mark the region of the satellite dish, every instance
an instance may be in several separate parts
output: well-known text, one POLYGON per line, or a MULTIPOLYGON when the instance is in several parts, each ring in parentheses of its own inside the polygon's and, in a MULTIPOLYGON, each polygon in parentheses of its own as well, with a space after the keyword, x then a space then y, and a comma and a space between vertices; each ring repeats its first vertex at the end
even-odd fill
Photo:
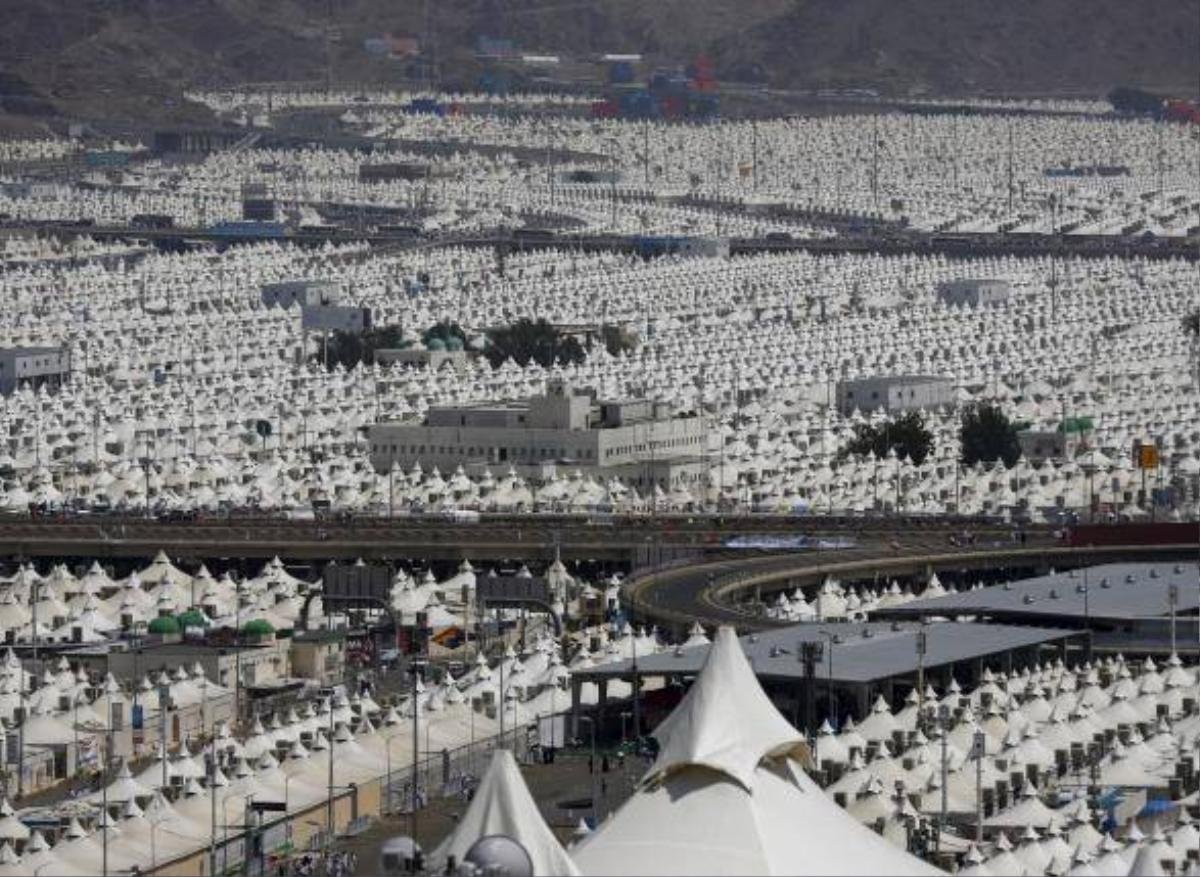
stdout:
POLYGON ((524 846, 514 839, 505 835, 489 835, 481 838, 473 844, 464 857, 464 863, 468 863, 485 875, 504 875, 504 877, 533 877, 534 872, 532 860, 524 846))

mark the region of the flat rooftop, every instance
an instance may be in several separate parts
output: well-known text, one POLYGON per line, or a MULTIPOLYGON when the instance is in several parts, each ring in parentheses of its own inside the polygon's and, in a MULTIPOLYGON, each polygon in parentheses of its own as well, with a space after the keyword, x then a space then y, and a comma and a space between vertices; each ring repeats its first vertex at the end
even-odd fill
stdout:
POLYGON ((45 355, 61 353, 64 348, 53 346, 16 346, 12 347, 0 347, 0 353, 20 355, 45 355))
POLYGON ((976 590, 913 601, 873 613, 880 618, 911 618, 936 615, 947 616, 976 615, 1027 621, 1031 623, 1060 619, 1085 620, 1089 618, 1122 621, 1170 616, 1169 593, 1173 584, 1177 589, 1176 614, 1195 613, 1200 606, 1200 591, 1195 564, 1164 563, 1113 563, 1030 578, 976 590))
MULTIPOLYGON (((1046 644, 1058 644, 1070 637, 1079 635, 1079 631, 1002 625, 983 625, 949 622, 924 625, 917 623, 804 623, 740 637, 740 642, 760 680, 799 681, 805 678, 805 669, 799 658, 800 642, 823 641, 826 649, 817 676, 841 683, 857 684, 917 673, 917 632, 926 630, 925 669, 998 656, 1010 651, 1046 644), (829 668, 829 636, 841 636, 832 646, 832 673, 829 668)), ((638 676, 696 675, 707 657, 708 645, 640 657, 637 663, 638 676)), ((632 677, 632 661, 624 660, 576 671, 577 676, 588 679, 632 677)))

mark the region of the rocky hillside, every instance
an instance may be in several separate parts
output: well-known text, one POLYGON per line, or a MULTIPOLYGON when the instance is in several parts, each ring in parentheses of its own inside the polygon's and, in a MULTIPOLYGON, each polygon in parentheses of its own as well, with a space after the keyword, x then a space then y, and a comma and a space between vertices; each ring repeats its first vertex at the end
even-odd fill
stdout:
POLYGON ((357 82, 394 80, 406 74, 405 64, 369 56, 362 40, 385 33, 432 34, 441 73, 445 80, 474 81, 470 52, 480 34, 509 38, 524 50, 568 54, 635 50, 665 63, 684 61, 701 51, 714 56, 722 79, 761 78, 779 87, 858 87, 899 94, 938 93, 1102 94, 1116 84, 1135 84, 1177 94, 1194 94, 1200 77, 1200 0, 1003 0, 637 0, 355 0, 5 0, 5 26, 0 29, 0 108, 10 115, 37 118, 53 112, 124 118, 187 118, 196 112, 178 100, 183 87, 254 81, 324 80, 328 45, 334 79, 357 82))

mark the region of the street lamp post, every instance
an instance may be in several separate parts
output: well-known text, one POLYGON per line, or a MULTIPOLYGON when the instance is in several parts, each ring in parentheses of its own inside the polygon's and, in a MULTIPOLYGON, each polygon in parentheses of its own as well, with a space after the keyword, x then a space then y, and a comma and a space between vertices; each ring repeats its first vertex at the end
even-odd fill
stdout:
POLYGON ((593 821, 597 826, 599 823, 596 790, 595 772, 597 765, 597 759, 595 725, 594 717, 588 716, 579 716, 579 722, 588 722, 590 733, 591 755, 590 784, 591 786, 591 798, 593 821))
POLYGON ((924 722, 924 702, 925 696, 924 673, 924 660, 927 650, 927 632, 922 629, 917 631, 915 643, 917 658, 917 679, 918 701, 917 726, 918 730, 924 722))

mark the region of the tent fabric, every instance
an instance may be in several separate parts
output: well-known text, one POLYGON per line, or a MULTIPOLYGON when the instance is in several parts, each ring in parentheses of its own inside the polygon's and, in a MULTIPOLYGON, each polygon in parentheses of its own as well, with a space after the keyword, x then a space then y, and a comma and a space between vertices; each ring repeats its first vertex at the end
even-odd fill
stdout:
POLYGON ((855 820, 809 779, 793 755, 806 755, 799 733, 782 717, 763 692, 731 628, 721 628, 695 683, 676 709, 656 730, 661 752, 645 781, 611 818, 572 849, 572 856, 585 875, 620 874, 676 875, 938 874, 942 872, 896 847, 855 820))
POLYGON ((430 858, 431 873, 440 873, 451 855, 460 863, 474 843, 482 837, 495 834, 507 835, 521 843, 530 854, 534 875, 576 875, 581 873, 544 821, 526 786, 511 752, 505 749, 496 749, 489 767, 470 805, 453 832, 435 849, 430 858))
POLYGON ((790 752, 807 760, 807 751, 803 736, 785 720, 764 693, 731 627, 721 627, 701 672, 679 705, 653 732, 661 747, 657 758, 644 780, 651 783, 672 771, 691 766, 702 766, 726 774, 750 790, 756 767, 766 755, 790 752))

